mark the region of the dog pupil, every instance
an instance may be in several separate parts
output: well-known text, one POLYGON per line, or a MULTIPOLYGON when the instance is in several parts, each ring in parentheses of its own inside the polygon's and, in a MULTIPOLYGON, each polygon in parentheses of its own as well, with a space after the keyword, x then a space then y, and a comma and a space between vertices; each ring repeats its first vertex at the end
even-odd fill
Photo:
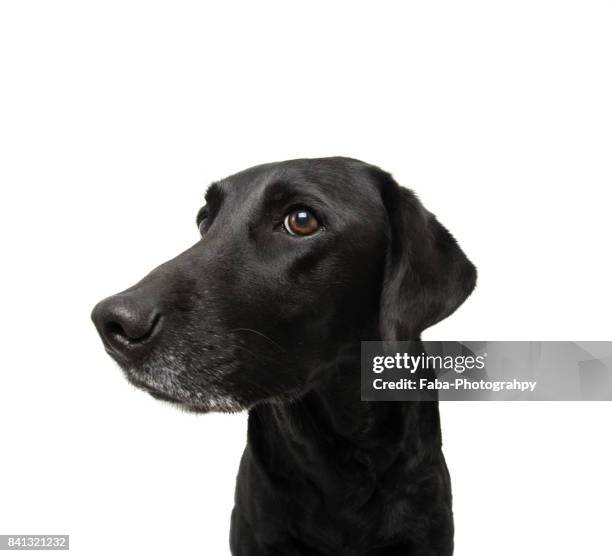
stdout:
POLYGON ((310 214, 306 211, 299 211, 296 215, 296 223, 301 226, 304 226, 308 224, 310 219, 310 214))

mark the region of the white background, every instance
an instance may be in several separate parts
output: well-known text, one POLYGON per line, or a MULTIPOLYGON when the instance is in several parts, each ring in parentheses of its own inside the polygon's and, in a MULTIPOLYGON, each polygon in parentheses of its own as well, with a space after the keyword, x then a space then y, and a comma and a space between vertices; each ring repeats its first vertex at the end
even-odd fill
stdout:
MULTIPOLYGON (((70 533, 73 555, 225 555, 235 475, 245 438, 246 416, 186 415, 131 388, 102 348, 88 315, 95 302, 134 283, 153 267, 198 240, 194 219, 208 182, 257 163, 296 157, 344 154, 378 164, 419 193, 422 200, 456 236, 479 270, 479 286, 472 297, 456 314, 427 333, 426 339, 610 340, 610 204, 612 137, 612 9, 607 2, 289 2, 215 3, 4 1, 0 6, 0 162, 2 262, 0 412, 0 533, 70 533)), ((446 454, 453 479, 457 555, 610 554, 611 442, 612 403, 453 403, 441 406, 446 454)))

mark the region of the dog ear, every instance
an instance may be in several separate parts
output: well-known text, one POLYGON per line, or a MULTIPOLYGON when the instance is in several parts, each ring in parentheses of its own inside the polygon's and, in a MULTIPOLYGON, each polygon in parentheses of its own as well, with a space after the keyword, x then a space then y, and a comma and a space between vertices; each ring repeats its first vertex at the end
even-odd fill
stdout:
POLYGON ((384 278, 380 304, 379 327, 382 340, 418 340, 422 331, 450 315, 461 305, 474 289, 476 281, 476 269, 463 252, 451 234, 422 205, 413 192, 398 185, 390 174, 377 169, 381 194, 388 216, 390 231, 385 264, 384 278))

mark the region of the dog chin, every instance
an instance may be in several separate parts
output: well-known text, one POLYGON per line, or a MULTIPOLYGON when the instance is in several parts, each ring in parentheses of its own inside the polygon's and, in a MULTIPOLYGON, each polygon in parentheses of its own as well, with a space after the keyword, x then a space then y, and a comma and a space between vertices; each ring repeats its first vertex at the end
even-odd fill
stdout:
POLYGON ((228 413, 237 413, 246 409, 234 400, 222 397, 212 397, 195 400, 183 401, 159 392, 148 390, 146 391, 155 399, 169 403, 174 406, 183 411, 193 413, 200 413, 200 414, 213 412, 228 413))
POLYGON ((192 393, 175 384, 169 377, 162 381, 155 379, 149 374, 137 369, 128 367, 123 369, 127 379, 133 385, 149 394, 155 399, 169 403, 184 411, 195 413, 221 412, 226 413, 236 413, 248 409, 232 397, 216 391, 216 388, 212 387, 210 392, 202 392, 192 393))

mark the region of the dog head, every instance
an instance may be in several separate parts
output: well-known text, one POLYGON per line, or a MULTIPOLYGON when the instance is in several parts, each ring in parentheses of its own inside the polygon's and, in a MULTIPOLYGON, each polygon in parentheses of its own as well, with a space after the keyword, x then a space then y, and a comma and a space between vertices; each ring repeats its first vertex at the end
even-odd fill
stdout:
POLYGON ((91 316, 109 353, 119 364, 130 381, 155 396, 194 411, 239 411, 260 402, 297 398, 316 384, 322 373, 331 372, 345 348, 363 339, 417 339, 422 330, 452 313, 467 297, 475 285, 475 270, 451 236, 419 202, 410 191, 399 187, 388 173, 357 160, 341 158, 295 160, 257 166, 210 185, 197 219, 201 239, 186 251, 157 268, 134 286, 97 304, 91 316))

